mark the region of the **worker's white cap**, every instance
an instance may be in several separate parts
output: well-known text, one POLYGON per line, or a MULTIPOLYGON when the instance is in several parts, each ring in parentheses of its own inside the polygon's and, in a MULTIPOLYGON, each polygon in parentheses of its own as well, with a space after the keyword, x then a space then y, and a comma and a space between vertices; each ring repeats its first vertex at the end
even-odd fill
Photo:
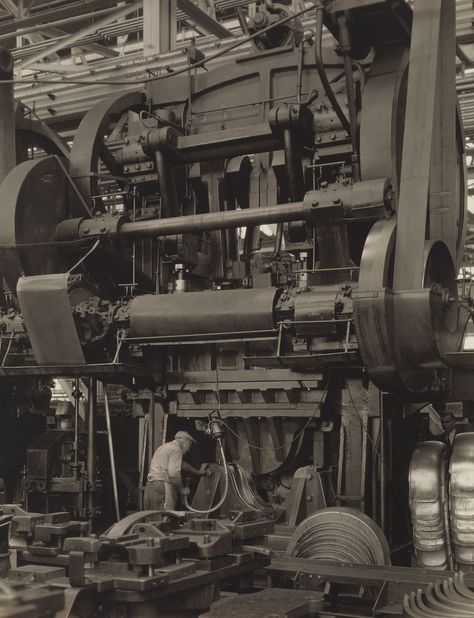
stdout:
POLYGON ((175 439, 181 438, 185 438, 190 440, 192 443, 196 443, 196 441, 188 432, 182 431, 178 431, 175 435, 175 439))

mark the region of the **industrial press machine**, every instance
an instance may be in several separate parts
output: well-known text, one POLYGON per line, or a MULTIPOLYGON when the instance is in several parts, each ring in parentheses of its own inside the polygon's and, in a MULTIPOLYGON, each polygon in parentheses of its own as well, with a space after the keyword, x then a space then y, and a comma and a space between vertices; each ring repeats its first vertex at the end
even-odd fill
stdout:
MULTIPOLYGON (((436 614, 424 614, 434 575, 409 566, 408 466, 418 435, 410 411, 427 403, 472 400, 472 355, 461 350, 473 303, 460 277, 466 222, 464 139, 455 96, 455 0, 416 0, 413 7, 401 0, 317 0, 295 12, 287 4, 260 2, 241 43, 253 46, 247 55, 223 63, 225 48, 208 58, 190 44, 182 68, 147 79, 144 91, 127 88, 92 108, 82 119, 70 148, 45 125, 13 106, 10 54, 0 53, 1 140, 0 147, 0 269, 4 282, 1 306, 0 385, 4 409, 15 408, 18 392, 25 391, 32 407, 53 378, 71 386, 71 405, 28 450, 22 493, 25 505, 4 507, 3 517, 14 533, 11 543, 20 564, 11 578, 35 578, 35 593, 21 589, 17 598, 52 612, 51 582, 66 589, 66 608, 75 615, 130 615, 231 615, 225 599, 209 609, 218 596, 215 581, 240 592, 250 588, 248 576, 267 565, 266 580, 279 590, 260 592, 259 616, 294 607, 304 616, 343 615, 349 605, 363 615, 388 616, 395 605, 407 616, 447 615, 444 603, 471 603, 464 578, 457 576, 437 600, 436 614), (137 513, 102 531, 132 508, 141 510, 141 491, 153 450, 179 428, 199 434, 198 464, 208 462, 214 474, 201 480, 188 507, 196 516, 137 513), (323 46, 323 24, 336 43, 323 46), (115 511, 107 508, 107 495, 115 497, 115 511), (417 585, 424 591, 404 598, 417 585), (388 567, 392 559, 406 566, 388 567)), ((241 615, 250 616, 254 597, 241 596, 241 615)))

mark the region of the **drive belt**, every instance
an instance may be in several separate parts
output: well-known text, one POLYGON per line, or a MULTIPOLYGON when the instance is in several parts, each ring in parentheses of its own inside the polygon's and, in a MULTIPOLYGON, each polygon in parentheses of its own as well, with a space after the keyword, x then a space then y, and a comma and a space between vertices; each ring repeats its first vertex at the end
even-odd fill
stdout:
POLYGON ((18 299, 34 355, 38 365, 57 365, 62 366, 69 365, 84 364, 85 360, 72 313, 69 298, 68 289, 69 273, 62 273, 24 277, 19 278, 17 289, 18 299))

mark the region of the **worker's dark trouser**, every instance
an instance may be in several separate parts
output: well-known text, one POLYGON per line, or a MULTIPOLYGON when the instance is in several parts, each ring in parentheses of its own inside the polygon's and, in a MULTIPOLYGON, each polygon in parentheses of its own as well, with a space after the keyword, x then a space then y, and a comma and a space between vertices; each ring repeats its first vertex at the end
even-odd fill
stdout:
POLYGON ((176 489, 169 483, 157 480, 158 481, 148 481, 148 482, 145 488, 144 497, 144 510, 174 510, 176 507, 176 489))
POLYGON ((165 502, 165 483, 162 481, 149 481, 145 487, 144 498, 144 510, 163 510, 165 502))

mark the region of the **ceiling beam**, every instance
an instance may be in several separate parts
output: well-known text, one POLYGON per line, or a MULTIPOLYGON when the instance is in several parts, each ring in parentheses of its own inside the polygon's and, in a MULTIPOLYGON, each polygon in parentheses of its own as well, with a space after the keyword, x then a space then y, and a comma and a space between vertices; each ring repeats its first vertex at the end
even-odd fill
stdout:
POLYGON ((143 0, 134 0, 136 1, 125 6, 121 6, 118 10, 111 14, 104 17, 100 20, 92 24, 88 24, 86 27, 82 28, 70 35, 65 37, 51 45, 24 59, 16 64, 16 69, 20 70, 25 68, 40 61, 47 56, 62 49, 70 47, 86 36, 94 33, 101 28, 108 25, 113 22, 134 12, 141 6, 143 0))
POLYGON ((116 7, 117 0, 82 0, 84 1, 72 2, 66 6, 49 10, 39 11, 26 17, 7 21, 0 23, 0 34, 9 34, 15 37, 17 29, 25 28, 29 26, 42 23, 46 25, 53 21, 86 13, 105 8, 116 7))
POLYGON ((233 33, 226 28, 211 16, 195 4, 190 0, 177 0, 178 7, 188 15, 190 19, 198 28, 203 30, 207 34, 213 35, 220 39, 233 37, 233 33))
POLYGON ((120 56, 120 52, 110 47, 108 47, 99 43, 92 42, 88 43, 79 43, 75 44, 82 49, 86 51, 100 55, 107 58, 112 58, 120 56))
MULTIPOLYGON (((41 23, 25 28, 16 28, 14 32, 15 36, 25 36, 37 32, 44 31, 46 28, 51 29, 57 27, 65 26, 87 20, 92 19, 96 19, 105 15, 112 14, 116 9, 116 7, 105 9, 73 16, 58 20, 41 23)), ((12 32, 4 34, 0 34, 0 41, 10 39, 12 36, 12 32)))
MULTIPOLYGON (((98 43, 93 42, 87 43, 76 42, 75 46, 83 50, 98 54, 104 57, 110 58, 114 58, 120 56, 120 53, 114 49, 98 43)), ((66 35, 71 34, 65 31, 55 27, 48 27, 48 29, 43 32, 54 37, 66 35)))
POLYGON ((16 18, 19 16, 19 9, 17 4, 11 0, 0 0, 5 9, 10 13, 16 18))

